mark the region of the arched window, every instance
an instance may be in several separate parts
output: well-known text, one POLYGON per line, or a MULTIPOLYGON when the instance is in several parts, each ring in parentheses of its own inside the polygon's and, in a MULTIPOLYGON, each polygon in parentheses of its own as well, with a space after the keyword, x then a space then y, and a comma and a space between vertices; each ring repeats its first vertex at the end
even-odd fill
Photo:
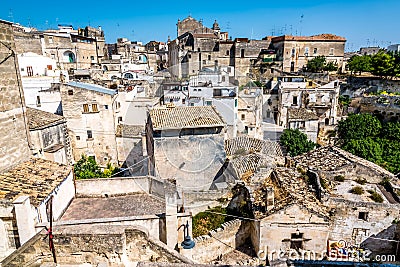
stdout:
POLYGON ((76 58, 74 53, 71 51, 65 51, 63 54, 64 63, 65 62, 74 63, 76 62, 76 58))

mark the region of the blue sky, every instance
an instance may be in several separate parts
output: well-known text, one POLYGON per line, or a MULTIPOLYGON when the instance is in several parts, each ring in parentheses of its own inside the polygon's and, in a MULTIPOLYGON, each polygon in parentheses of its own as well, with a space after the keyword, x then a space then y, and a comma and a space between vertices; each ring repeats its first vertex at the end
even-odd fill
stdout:
POLYGON ((87 0, 53 1, 1 0, 0 19, 17 22, 25 26, 31 25, 39 29, 54 28, 59 24, 71 24, 75 27, 94 26, 102 26, 105 32, 107 42, 115 42, 117 37, 126 37, 130 39, 145 42, 152 40, 166 41, 170 34, 172 40, 176 37, 176 23, 178 18, 183 19, 189 15, 197 19, 203 19, 204 25, 211 27, 216 18, 223 31, 229 31, 229 35, 233 37, 245 37, 259 39, 268 35, 293 34, 312 35, 322 33, 333 33, 347 38, 346 50, 357 50, 361 46, 375 46, 386 47, 390 44, 400 43, 399 27, 400 23, 398 12, 400 8, 400 0, 352 0, 294 1, 290 0, 282 1, 213 1, 207 0, 199 1, 101 1, 87 0))

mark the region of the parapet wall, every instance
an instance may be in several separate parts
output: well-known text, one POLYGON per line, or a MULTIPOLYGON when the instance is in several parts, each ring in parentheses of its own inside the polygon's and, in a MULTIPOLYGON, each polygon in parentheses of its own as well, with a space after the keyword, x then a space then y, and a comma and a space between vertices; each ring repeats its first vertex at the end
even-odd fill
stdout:
POLYGON ((76 180, 76 196, 95 196, 116 195, 120 195, 136 193, 141 193, 145 192, 159 197, 164 198, 164 189, 165 181, 160 180, 154 177, 148 176, 142 176, 138 177, 128 177, 106 178, 89 179, 81 180, 76 180))

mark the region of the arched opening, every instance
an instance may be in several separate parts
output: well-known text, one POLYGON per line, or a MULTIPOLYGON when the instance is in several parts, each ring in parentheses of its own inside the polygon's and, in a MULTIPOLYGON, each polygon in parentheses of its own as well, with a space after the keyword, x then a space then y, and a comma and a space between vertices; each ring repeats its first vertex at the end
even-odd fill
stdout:
POLYGON ((71 51, 65 51, 63 54, 63 56, 64 62, 69 63, 74 63, 76 62, 76 58, 74 53, 71 51))
POLYGON ((143 54, 139 55, 139 59, 138 57, 139 62, 143 63, 147 63, 148 60, 146 55, 143 54))

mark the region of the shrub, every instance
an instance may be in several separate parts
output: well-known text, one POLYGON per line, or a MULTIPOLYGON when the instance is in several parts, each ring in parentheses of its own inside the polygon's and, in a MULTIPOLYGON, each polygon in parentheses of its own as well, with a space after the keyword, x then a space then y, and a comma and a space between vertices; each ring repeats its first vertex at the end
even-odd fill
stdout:
POLYGON ((345 177, 341 175, 338 175, 334 177, 334 180, 340 182, 344 182, 345 178, 345 177))
POLYGON ((378 203, 382 203, 384 200, 382 196, 378 193, 375 191, 371 192, 373 193, 370 192, 371 195, 369 197, 374 201, 378 203))
POLYGON ((226 209, 220 206, 207 210, 212 212, 221 213, 221 214, 220 214, 211 213, 206 211, 198 213, 198 214, 193 217, 193 237, 197 237, 202 235, 206 235, 210 231, 218 228, 225 222, 232 220, 232 216, 228 216, 222 215, 223 214, 227 214, 227 213, 226 209))
POLYGON ((359 184, 363 185, 367 183, 365 182, 367 182, 365 178, 357 178, 355 181, 359 184))
POLYGON ((356 186, 354 187, 349 191, 354 194, 361 195, 364 193, 364 189, 363 188, 359 186, 356 186))

